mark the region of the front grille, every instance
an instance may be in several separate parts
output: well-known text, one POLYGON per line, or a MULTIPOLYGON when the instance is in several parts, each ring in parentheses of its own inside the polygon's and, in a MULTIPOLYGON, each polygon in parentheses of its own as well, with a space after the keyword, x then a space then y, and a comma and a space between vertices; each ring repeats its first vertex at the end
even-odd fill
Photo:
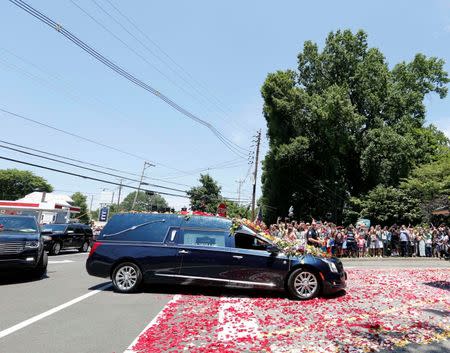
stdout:
POLYGON ((23 251, 24 249, 24 245, 25 245, 23 241, 19 241, 21 242, 0 242, 0 254, 17 254, 23 251))

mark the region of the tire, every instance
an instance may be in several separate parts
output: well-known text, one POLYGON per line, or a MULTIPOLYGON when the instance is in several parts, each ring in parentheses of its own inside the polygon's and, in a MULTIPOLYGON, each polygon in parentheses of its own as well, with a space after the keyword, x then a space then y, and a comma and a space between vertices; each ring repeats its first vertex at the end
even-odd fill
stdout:
POLYGON ((114 288, 117 292, 124 293, 131 293, 137 291, 142 281, 142 273, 139 267, 135 264, 131 262, 125 262, 118 265, 115 269, 112 276, 112 281, 114 288))
POLYGON ((287 286, 288 291, 292 298, 298 300, 307 300, 312 299, 318 296, 320 291, 321 285, 320 281, 317 275, 313 272, 307 269, 300 268, 293 271, 290 275, 288 279, 287 286))
POLYGON ((50 255, 59 255, 62 247, 60 242, 54 242, 49 252, 50 255))
POLYGON ((36 279, 40 279, 45 275, 47 271, 48 257, 46 252, 44 251, 43 251, 40 259, 35 269, 33 269, 31 273, 32 277, 36 279))
POLYGON ((84 241, 82 245, 78 250, 80 251, 78 252, 87 252, 89 248, 90 244, 89 241, 84 241))

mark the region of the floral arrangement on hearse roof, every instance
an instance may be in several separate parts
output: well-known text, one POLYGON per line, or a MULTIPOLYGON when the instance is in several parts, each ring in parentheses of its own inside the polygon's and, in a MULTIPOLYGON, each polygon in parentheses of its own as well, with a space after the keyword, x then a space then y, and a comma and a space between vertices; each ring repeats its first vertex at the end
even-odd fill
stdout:
POLYGON ((260 225, 249 220, 244 218, 240 219, 234 218, 232 220, 232 224, 230 228, 230 234, 233 235, 242 227, 240 226, 245 226, 249 228, 260 236, 267 240, 279 248, 281 252, 290 257, 297 256, 302 256, 308 254, 321 257, 331 257, 331 255, 323 251, 319 248, 309 245, 305 244, 299 240, 292 241, 277 237, 271 235, 268 231, 263 229, 260 225))

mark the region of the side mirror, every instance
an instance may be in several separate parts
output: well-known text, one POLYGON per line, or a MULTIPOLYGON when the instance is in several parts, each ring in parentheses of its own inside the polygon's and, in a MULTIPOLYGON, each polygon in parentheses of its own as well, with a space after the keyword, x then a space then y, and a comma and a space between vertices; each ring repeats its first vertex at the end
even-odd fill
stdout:
POLYGON ((280 252, 279 248, 274 245, 270 244, 266 246, 266 251, 270 252, 272 254, 278 254, 280 252))

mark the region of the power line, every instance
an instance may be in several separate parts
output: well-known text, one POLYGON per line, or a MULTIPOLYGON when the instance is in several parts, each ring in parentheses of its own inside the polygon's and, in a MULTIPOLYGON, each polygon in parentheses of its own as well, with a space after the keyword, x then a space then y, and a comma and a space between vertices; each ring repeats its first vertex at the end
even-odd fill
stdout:
MULTIPOLYGON (((85 170, 91 171, 102 174, 135 182, 139 182, 139 180, 121 176, 121 175, 109 173, 110 172, 105 172, 100 170, 82 166, 72 163, 67 162, 44 156, 29 152, 24 151, 14 148, 6 146, 0 144, 0 148, 8 149, 17 152, 31 156, 40 158, 67 165, 85 170)), ((174 191, 183 192, 187 192, 184 190, 182 190, 168 187, 155 184, 146 183, 147 185, 164 189, 174 191)))
MULTIPOLYGON (((17 152, 31 156, 40 158, 63 164, 86 170, 122 179, 133 182, 138 182, 138 180, 136 179, 125 177, 121 175, 105 172, 101 170, 90 168, 48 157, 28 152, 22 150, 28 150, 71 161, 96 167, 124 174, 139 176, 138 174, 131 173, 123 170, 107 167, 73 158, 64 156, 46 151, 29 147, 3 140, 0 140, 1 143, 17 147, 19 148, 2 145, 0 143, 0 148, 2 148, 17 152)), ((158 188, 186 193, 186 190, 177 189, 155 184, 146 183, 144 185, 156 187, 158 188)), ((144 177, 145 179, 158 180, 162 182, 169 183, 189 187, 189 188, 194 186, 190 185, 168 181, 156 178, 144 177)), ((217 168, 220 168, 220 163, 217 168)), ((228 163, 229 162, 225 162, 221 164, 228 163)))
MULTIPOLYGON (((210 90, 197 80, 184 68, 178 63, 155 41, 151 38, 141 29, 140 29, 138 25, 127 16, 116 6, 109 0, 106 0, 112 8, 130 24, 134 28, 145 38, 151 43, 166 57, 177 67, 185 74, 189 77, 194 81, 206 91, 210 90)), ((215 99, 219 104, 224 105, 218 98, 213 95, 210 96, 215 99)), ((230 112, 232 110, 228 109, 230 112)))
MULTIPOLYGON (((6 160, 8 161, 22 164, 47 170, 56 172, 81 178, 100 182, 112 185, 120 186, 120 183, 107 180, 93 177, 85 175, 75 173, 62 170, 48 167, 40 165, 19 160, 5 157, 0 155, 0 159, 6 160)), ((155 192, 153 193, 164 195, 184 198, 188 198, 188 196, 182 195, 156 191, 152 190, 140 189, 147 192, 155 192)), ((138 188, 133 186, 127 185, 122 185, 125 187, 137 190, 138 188)))
MULTIPOLYGON (((51 80, 46 80, 23 69, 9 63, 2 63, 5 65, 21 73, 26 76, 28 76, 32 79, 38 81, 46 86, 53 85, 52 89, 61 94, 61 88, 65 91, 65 95, 81 104, 81 100, 87 100, 82 98, 80 94, 81 92, 74 87, 71 83, 60 76, 52 73, 33 62, 17 54, 6 48, 0 48, 3 51, 13 57, 20 60, 25 63, 50 77, 51 80), (59 86, 55 84, 52 80, 58 82, 59 86)), ((101 98, 93 96, 90 92, 88 99, 89 100, 88 105, 94 106, 94 102, 103 106, 119 115, 123 118, 125 118, 126 113, 120 110, 118 107, 104 101, 101 98)))
POLYGON ((226 147, 235 154, 243 159, 242 152, 239 151, 239 148, 243 149, 227 138, 221 133, 211 124, 195 115, 182 107, 168 97, 149 85, 140 80, 110 60, 108 59, 74 35, 59 24, 21 0, 8 0, 12 3, 50 27, 56 30, 61 34, 90 55, 115 72, 126 79, 154 95, 185 116, 209 129, 226 147))
POLYGON ((7 114, 33 123, 71 136, 101 146, 124 154, 130 156, 143 160, 148 160, 141 156, 120 149, 113 146, 107 145, 102 143, 68 131, 64 130, 36 120, 7 110, 0 107, 0 111, 7 114))
MULTIPOLYGON (((113 16, 102 6, 95 0, 91 0, 99 9, 117 24, 153 56, 166 66, 168 69, 194 90, 210 104, 221 111, 221 112, 226 114, 226 112, 220 105, 199 89, 181 74, 176 70, 170 64, 147 45, 133 33, 116 18, 113 16)), ((136 30, 147 39, 147 41, 153 44, 166 57, 187 76, 190 76, 193 81, 197 81, 190 74, 177 63, 154 41, 133 22, 110 1, 106 0, 110 6, 136 30)), ((234 124, 234 120, 229 119, 227 120, 234 124)), ((207 89, 204 91, 210 95, 207 89)), ((222 104, 216 97, 216 101, 222 104)), ((197 85, 203 86, 197 82, 197 85)), ((242 129, 243 126, 239 124, 242 129)))

